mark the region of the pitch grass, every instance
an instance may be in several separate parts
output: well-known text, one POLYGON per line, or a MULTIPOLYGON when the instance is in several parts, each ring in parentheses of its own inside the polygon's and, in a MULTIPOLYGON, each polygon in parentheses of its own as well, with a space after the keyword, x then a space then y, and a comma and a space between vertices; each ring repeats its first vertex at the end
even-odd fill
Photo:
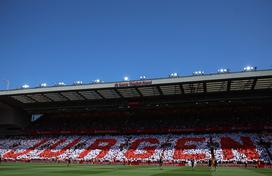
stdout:
POLYGON ((133 166, 111 165, 89 165, 73 164, 68 167, 64 164, 49 164, 27 163, 2 163, 0 166, 0 176, 90 176, 88 175, 95 176, 272 176, 272 169, 238 168, 219 168, 215 171, 211 171, 208 167, 197 167, 193 170, 189 167, 165 167, 161 170, 158 166, 133 166))

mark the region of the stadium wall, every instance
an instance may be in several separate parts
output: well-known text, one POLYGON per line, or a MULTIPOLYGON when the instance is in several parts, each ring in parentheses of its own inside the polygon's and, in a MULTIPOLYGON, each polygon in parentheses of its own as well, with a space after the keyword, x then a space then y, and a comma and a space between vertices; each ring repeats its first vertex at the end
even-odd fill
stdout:
POLYGON ((12 133, 12 132, 25 127, 30 123, 30 115, 25 112, 25 111, 11 107, 11 106, 1 103, 0 104, 0 123, 1 129, 0 127, 1 134, 7 134, 12 133))

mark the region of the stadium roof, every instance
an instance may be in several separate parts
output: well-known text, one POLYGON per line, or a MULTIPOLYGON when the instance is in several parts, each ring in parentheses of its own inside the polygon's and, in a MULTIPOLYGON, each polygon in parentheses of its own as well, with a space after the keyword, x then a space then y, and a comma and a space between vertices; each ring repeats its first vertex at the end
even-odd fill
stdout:
POLYGON ((0 91, 0 101, 11 104, 20 106, 25 108, 38 107, 44 107, 48 105, 58 104, 59 105, 71 104, 80 102, 81 105, 87 102, 95 102, 111 100, 125 100, 146 98, 153 97, 158 97, 162 98, 167 97, 173 97, 181 95, 191 96, 195 95, 237 92, 257 91, 262 90, 269 91, 271 94, 272 86, 272 70, 259 70, 257 71, 243 72, 201 75, 195 76, 184 76, 164 78, 127 81, 95 84, 73 85, 61 86, 43 87, 0 91))

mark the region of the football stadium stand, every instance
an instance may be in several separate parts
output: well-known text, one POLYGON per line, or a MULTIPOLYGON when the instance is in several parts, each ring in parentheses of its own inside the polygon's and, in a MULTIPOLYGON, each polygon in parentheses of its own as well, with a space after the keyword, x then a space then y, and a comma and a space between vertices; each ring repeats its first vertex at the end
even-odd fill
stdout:
POLYGON ((224 133, 218 134, 214 133, 212 134, 187 134, 175 135, 171 134, 163 135, 119 135, 115 136, 111 135, 95 136, 90 135, 50 136, 28 136, 12 137, 0 140, 0 154, 4 160, 10 160, 37 161, 41 160, 56 161, 65 161, 69 159, 79 162, 89 162, 134 163, 157 163, 162 159, 164 163, 171 164, 179 164, 188 162, 193 159, 200 163, 207 163, 210 159, 215 158, 220 163, 232 163, 236 162, 245 163, 256 163, 259 161, 266 163, 271 163, 271 152, 272 148, 271 144, 272 134, 261 135, 253 133, 224 133), (270 145, 266 145, 268 142, 270 145))
POLYGON ((108 83, 100 83, 29 88, 0 91, 0 161, 13 162, 17 161, 30 162, 65 162, 69 161, 77 163, 110 163, 134 165, 145 164, 185 165, 194 160, 199 165, 216 161, 222 165, 231 165, 248 164, 254 166, 267 165, 272 166, 272 108, 272 70, 256 70, 245 72, 186 76, 182 77, 178 76, 158 79, 149 79, 108 83))

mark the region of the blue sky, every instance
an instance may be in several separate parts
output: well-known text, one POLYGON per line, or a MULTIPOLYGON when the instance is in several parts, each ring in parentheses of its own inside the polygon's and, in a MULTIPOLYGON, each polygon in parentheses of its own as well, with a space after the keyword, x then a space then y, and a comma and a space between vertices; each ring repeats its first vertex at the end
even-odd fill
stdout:
POLYGON ((229 68, 233 71, 238 71, 246 65, 252 65, 262 69, 272 69, 272 0, 266 0, 136 0, 49 0, 0 0, 0 89, 6 88, 3 80, 10 80, 11 87, 15 88, 25 83, 33 87, 44 81, 51 85, 61 81, 69 84, 79 79, 86 83, 98 78, 108 82, 122 80, 123 76, 128 75, 130 79, 137 79, 141 74, 150 77, 163 77, 172 72, 177 72, 181 75, 189 75, 196 70, 203 70, 207 73, 215 72, 219 67, 229 68))

